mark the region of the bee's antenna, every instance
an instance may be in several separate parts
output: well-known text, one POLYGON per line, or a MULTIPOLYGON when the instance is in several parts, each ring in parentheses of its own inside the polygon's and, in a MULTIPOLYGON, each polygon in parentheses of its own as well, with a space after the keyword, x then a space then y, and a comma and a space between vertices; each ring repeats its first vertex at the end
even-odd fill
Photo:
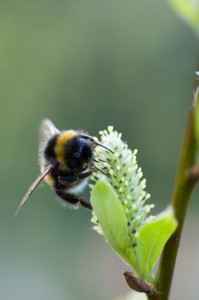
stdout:
POLYGON ((85 134, 78 134, 79 137, 84 139, 88 139, 92 141, 94 145, 103 147, 104 148, 112 153, 113 153, 113 151, 101 144, 95 141, 94 138, 85 134))
POLYGON ((97 146, 100 146, 111 152, 113 155, 113 151, 108 148, 105 146, 101 144, 94 141, 93 144, 97 146))
POLYGON ((108 162, 104 160, 97 158, 99 159, 94 159, 95 162, 101 162, 105 163, 108 162))
POLYGON ((110 178, 110 175, 104 172, 100 169, 98 168, 94 165, 91 166, 93 167, 100 172, 109 178, 110 178))

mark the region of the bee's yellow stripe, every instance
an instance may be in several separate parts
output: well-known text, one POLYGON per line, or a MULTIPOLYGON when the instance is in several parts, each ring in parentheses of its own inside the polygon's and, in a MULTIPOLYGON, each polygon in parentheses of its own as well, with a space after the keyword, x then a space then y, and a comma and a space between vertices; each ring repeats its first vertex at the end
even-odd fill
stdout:
POLYGON ((76 132, 72 130, 67 130, 69 131, 65 131, 60 134, 57 139, 54 151, 55 151, 56 157, 59 163, 60 163, 60 167, 63 169, 66 169, 67 167, 65 160, 65 147, 68 141, 75 136, 76 136, 76 132))
POLYGON ((53 177, 49 174, 48 173, 45 177, 45 181, 51 186, 54 186, 55 185, 55 181, 53 177))

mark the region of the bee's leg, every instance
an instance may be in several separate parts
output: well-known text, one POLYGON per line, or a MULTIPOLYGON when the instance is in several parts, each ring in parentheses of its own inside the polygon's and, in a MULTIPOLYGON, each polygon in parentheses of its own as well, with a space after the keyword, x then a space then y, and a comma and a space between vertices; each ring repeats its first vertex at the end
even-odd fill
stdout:
POLYGON ((75 205, 78 203, 79 203, 84 207, 88 209, 91 209, 92 211, 92 207, 90 203, 83 199, 82 199, 75 195, 62 192, 63 191, 56 191, 58 190, 55 191, 58 196, 62 199, 70 204, 75 205))
POLYGON ((78 203, 79 201, 79 200, 78 196, 70 194, 60 191, 57 190, 55 191, 58 196, 65 201, 69 203, 74 205, 78 203))
POLYGON ((67 183, 72 183, 76 181, 84 179, 92 175, 93 172, 96 172, 96 170, 93 170, 85 172, 78 174, 80 175, 71 176, 73 175, 69 176, 58 176, 58 178, 57 178, 59 183, 65 185, 67 183))
POLYGON ((78 177, 78 179, 84 179, 92 175, 93 172, 96 172, 96 170, 93 170, 85 172, 79 174, 78 177))
POLYGON ((78 180, 78 177, 76 176, 69 175, 71 176, 58 176, 57 179, 59 183, 58 186, 60 185, 61 186, 59 187, 64 186, 69 183, 73 183, 78 180))
POLYGON ((85 208, 88 209, 93 210, 93 208, 90 202, 87 201, 83 199, 79 199, 80 204, 85 208))

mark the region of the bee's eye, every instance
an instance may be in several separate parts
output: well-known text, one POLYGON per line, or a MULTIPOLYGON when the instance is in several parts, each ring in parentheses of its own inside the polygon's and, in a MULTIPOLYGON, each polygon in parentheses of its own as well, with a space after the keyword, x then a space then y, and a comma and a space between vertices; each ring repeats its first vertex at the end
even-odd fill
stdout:
POLYGON ((90 148, 89 144, 86 140, 82 139, 79 139, 78 142, 78 151, 81 152, 82 152, 86 149, 90 148))
POLYGON ((84 157, 84 152, 87 151, 88 147, 89 149, 89 144, 86 140, 82 139, 80 139, 78 140, 73 153, 72 156, 74 159, 78 159, 82 158, 83 155, 84 157))
POLYGON ((67 144, 66 149, 66 157, 67 163, 70 168, 82 167, 85 163, 86 165, 92 160, 93 154, 93 150, 91 146, 91 143, 82 138, 74 138, 74 139, 70 141, 71 142, 67 144))

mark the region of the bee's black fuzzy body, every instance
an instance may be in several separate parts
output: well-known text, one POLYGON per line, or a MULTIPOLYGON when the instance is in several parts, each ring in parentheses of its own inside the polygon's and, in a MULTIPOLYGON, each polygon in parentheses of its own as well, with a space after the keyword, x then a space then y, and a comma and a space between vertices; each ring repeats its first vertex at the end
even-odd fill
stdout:
MULTIPOLYGON (((49 164, 53 164, 53 169, 44 177, 48 184, 52 186, 58 196, 63 200, 73 205, 80 203, 87 208, 91 208, 90 203, 80 198, 76 193, 82 190, 86 184, 88 177, 93 173, 88 168, 93 164, 94 156, 94 149, 95 145, 93 142, 94 140, 86 134, 82 132, 70 130, 60 132, 53 135, 46 143, 45 147, 40 151, 40 155, 41 169, 45 168, 45 166, 49 164)), ((43 122, 51 122, 46 120, 43 122)))
POLYGON ((41 123, 41 134, 39 152, 39 158, 41 169, 41 173, 32 184, 23 198, 16 212, 16 215, 21 207, 43 179, 52 187, 57 195, 66 203, 75 206, 79 203, 87 209, 92 209, 91 204, 83 199, 78 195, 86 185, 89 177, 93 172, 98 171, 102 172, 105 176, 110 176, 105 173, 94 165, 94 150, 96 146, 100 146, 111 152, 113 152, 103 145, 98 143, 91 137, 87 134, 81 131, 68 130, 64 131, 59 131, 50 120, 46 119, 41 123))

